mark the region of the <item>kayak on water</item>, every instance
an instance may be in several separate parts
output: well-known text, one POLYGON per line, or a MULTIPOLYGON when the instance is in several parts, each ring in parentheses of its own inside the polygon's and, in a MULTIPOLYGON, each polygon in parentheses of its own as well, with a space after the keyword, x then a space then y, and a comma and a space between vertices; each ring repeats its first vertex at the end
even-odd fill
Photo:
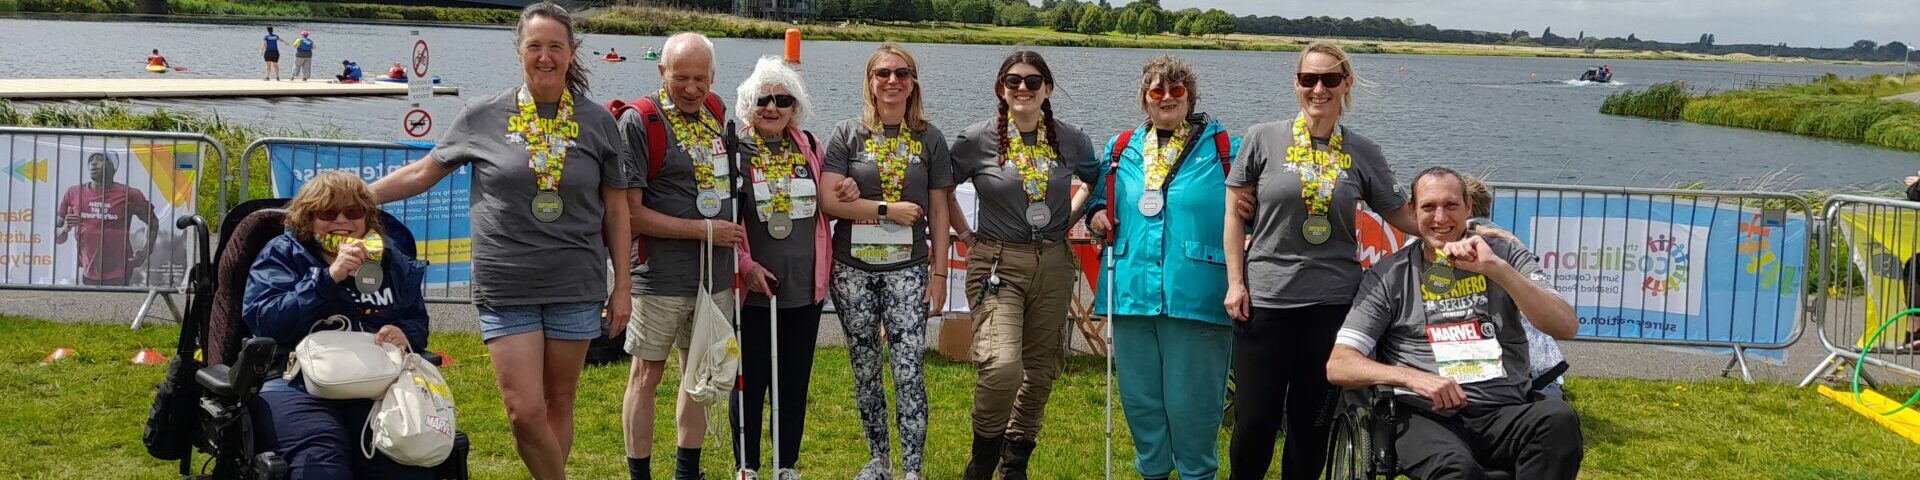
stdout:
MULTIPOLYGON (((374 81, 392 83, 408 83, 410 79, 402 78, 393 78, 386 75, 379 75, 374 78, 374 81)), ((433 84, 440 84, 442 81, 441 77, 436 75, 431 78, 433 84)))
POLYGON ((169 70, 166 66, 160 65, 148 65, 145 67, 147 72, 154 73, 165 73, 169 70))
POLYGON ((602 60, 607 62, 614 63, 622 62, 626 60, 626 57, 601 57, 602 60))

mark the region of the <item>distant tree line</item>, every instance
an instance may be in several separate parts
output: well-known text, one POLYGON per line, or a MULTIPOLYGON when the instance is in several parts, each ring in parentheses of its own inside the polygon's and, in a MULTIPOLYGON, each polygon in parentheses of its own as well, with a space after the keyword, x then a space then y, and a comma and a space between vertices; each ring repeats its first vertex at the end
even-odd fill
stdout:
MULTIPOLYGON (((1845 48, 1792 47, 1784 43, 1719 45, 1712 33, 1703 33, 1695 42, 1677 43, 1642 40, 1632 33, 1624 37, 1589 37, 1582 30, 1574 37, 1557 36, 1549 26, 1537 37, 1522 29, 1504 33, 1439 28, 1407 18, 1370 17, 1362 19, 1325 17, 1235 16, 1219 9, 1166 11, 1158 0, 1136 0, 1117 8, 1107 0, 1040 0, 1037 6, 1026 0, 817 0, 821 18, 916 22, 933 21, 1039 27, 1065 32, 1134 35, 1170 34, 1196 36, 1229 33, 1441 42, 1448 43, 1530 45, 1565 48, 1684 52, 1719 55, 1741 53, 1759 56, 1786 56, 1828 60, 1898 61, 1905 60, 1908 46, 1901 42, 1880 43, 1862 39, 1845 48)), ((650 0, 653 4, 713 11, 731 11, 734 0, 650 0)))
POLYGON ((1179 35, 1202 35, 1234 33, 1235 19, 1225 11, 1190 9, 1171 11, 1164 9, 1158 0, 1138 0, 1116 9, 1108 1, 1086 2, 1075 0, 1044 0, 1037 6, 1024 0, 819 0, 821 17, 827 19, 855 19, 889 21, 938 21, 1052 28, 1057 31, 1091 34, 1117 33, 1136 36, 1169 33, 1179 35))

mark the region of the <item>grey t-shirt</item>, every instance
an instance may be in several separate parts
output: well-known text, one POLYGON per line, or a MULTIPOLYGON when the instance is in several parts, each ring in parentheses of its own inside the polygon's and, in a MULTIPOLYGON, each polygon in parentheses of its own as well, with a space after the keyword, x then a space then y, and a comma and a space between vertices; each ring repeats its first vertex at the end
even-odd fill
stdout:
MULTIPOLYGON (((1399 251, 1367 271, 1336 342, 1357 349, 1385 363, 1439 374, 1441 361, 1436 355, 1435 343, 1454 343, 1440 350, 1457 353, 1461 343, 1491 339, 1497 343, 1500 364, 1497 378, 1461 383, 1471 405, 1508 405, 1526 402, 1531 381, 1527 335, 1518 306, 1503 288, 1483 275, 1455 268, 1449 270, 1454 280, 1447 291, 1438 293, 1424 283, 1431 265, 1423 251, 1432 249, 1423 242, 1399 251)), ((1551 289, 1549 281, 1533 253, 1507 241, 1487 238, 1490 248, 1532 283, 1551 289)))
MULTIPOLYGON (((792 308, 813 304, 815 288, 815 230, 824 212, 818 209, 818 173, 803 164, 790 173, 789 195, 798 210, 803 199, 799 197, 801 192, 813 191, 813 215, 803 218, 792 218, 791 234, 786 239, 774 239, 770 234, 767 222, 762 220, 756 207, 743 208, 746 229, 754 260, 771 273, 778 282, 774 289, 780 300, 776 308, 792 308)), ((751 159, 760 152, 760 146, 743 135, 739 149, 749 183, 742 205, 756 205, 763 199, 759 194, 759 184, 767 182, 769 190, 774 186, 761 171, 752 167, 751 159)), ((752 291, 745 297, 744 304, 760 307, 770 307, 768 296, 752 291)), ((791 141, 775 142, 768 140, 771 155, 777 158, 780 153, 796 147, 791 141)))
MULTIPOLYGON (((1332 233, 1324 243, 1315 246, 1307 241, 1301 229, 1309 217, 1301 192, 1301 172, 1287 162, 1287 150, 1292 144, 1292 120, 1259 124, 1250 128, 1236 156, 1226 183, 1232 187, 1255 186, 1256 204, 1252 228, 1252 240, 1246 256, 1246 282, 1250 287, 1251 305, 1263 308, 1297 308, 1307 306, 1341 304, 1351 301, 1361 273, 1354 234, 1355 201, 1364 200, 1375 212, 1393 212, 1407 202, 1394 188, 1394 175, 1376 143, 1343 127, 1343 151, 1351 156, 1351 166, 1343 169, 1333 191, 1328 215, 1332 233)), ((1316 148, 1324 148, 1325 139, 1315 140, 1316 148)))
MULTIPOLYGON (((929 124, 926 130, 912 133, 914 139, 922 144, 922 154, 910 158, 904 173, 905 183, 901 199, 919 205, 924 215, 912 228, 911 253, 905 261, 875 265, 855 257, 852 251, 853 221, 835 221, 833 247, 835 260, 866 271, 886 271, 926 265, 929 247, 928 231, 931 214, 930 190, 950 188, 954 185, 947 142, 939 129, 929 124)), ((844 175, 855 180, 859 186, 862 199, 878 201, 882 199, 882 189, 878 162, 866 149, 866 142, 872 135, 871 128, 856 117, 838 123, 827 144, 824 168, 826 172, 844 175)), ((898 127, 884 127, 886 137, 898 136, 898 127)))
MULTIPOLYGON (((1037 240, 1057 241, 1065 239, 1070 226, 1071 178, 1076 176, 1089 186, 1098 180, 1100 166, 1090 139, 1078 128, 1068 123, 1055 120, 1058 160, 1050 171, 1045 202, 1050 211, 1048 224, 1036 232, 1027 219, 1028 198, 1016 166, 1010 162, 1002 165, 999 141, 1003 134, 996 120, 987 120, 968 126, 954 141, 951 153, 955 183, 974 182, 979 205, 976 230, 981 237, 1004 242, 1031 243, 1037 240)), ((1022 132, 1020 141, 1026 144, 1040 142, 1036 132, 1022 132)))
MULTIPOLYGON (((694 159, 680 144, 672 129, 679 122, 699 122, 695 117, 664 105, 656 96, 649 96, 660 106, 667 145, 663 159, 643 158, 648 155, 646 127, 637 109, 627 111, 618 119, 618 128, 630 146, 634 161, 631 167, 644 190, 643 206, 665 215, 685 219, 711 219, 718 223, 735 219, 735 202, 739 197, 739 169, 730 161, 722 161, 714 167, 716 176, 725 168, 727 175, 715 185, 728 196, 715 216, 709 217, 701 214, 697 205, 700 192, 694 174, 694 159), (661 162, 656 168, 651 162, 661 162)), ((703 248, 703 240, 646 237, 646 258, 642 258, 638 248, 634 249, 632 273, 632 293, 642 295, 690 297, 695 295, 700 278, 699 256, 703 248)), ((731 288, 734 271, 734 254, 731 248, 715 246, 712 250, 713 284, 708 286, 710 293, 731 288)))
MULTIPOLYGON (((472 289, 476 305, 506 306, 601 301, 606 299, 608 251, 601 235, 605 208, 599 189, 603 186, 626 188, 634 187, 628 152, 611 115, 591 99, 575 97, 575 120, 581 127, 573 148, 568 149, 558 192, 564 202, 560 219, 551 223, 534 220, 531 203, 537 191, 525 143, 513 143, 507 138, 508 119, 518 113, 517 88, 485 97, 465 107, 429 156, 445 167, 473 167, 474 178, 469 214, 472 225, 472 289)), ((557 113, 559 104, 537 104, 538 115, 549 119, 557 113)))

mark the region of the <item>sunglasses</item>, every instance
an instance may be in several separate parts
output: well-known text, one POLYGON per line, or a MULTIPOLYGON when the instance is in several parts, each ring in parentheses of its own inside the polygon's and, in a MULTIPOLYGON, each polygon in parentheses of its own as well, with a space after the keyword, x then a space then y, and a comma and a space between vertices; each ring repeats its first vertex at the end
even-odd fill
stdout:
POLYGON ((1311 88, 1317 83, 1326 88, 1336 88, 1345 83, 1347 79, 1348 75, 1342 72, 1310 73, 1303 72, 1297 74, 1297 85, 1303 88, 1311 88))
POLYGON ((912 68, 901 67, 892 69, 879 68, 872 70, 872 75, 877 78, 885 80, 895 77, 903 79, 911 79, 915 77, 915 72, 912 68))
POLYGON ((1147 98, 1152 101, 1160 101, 1170 97, 1176 99, 1184 97, 1188 94, 1187 88, 1183 85, 1175 85, 1170 88, 1158 87, 1151 88, 1146 91, 1147 98))
POLYGON ((349 221, 356 221, 365 218, 367 214, 366 210, 358 208, 348 208, 350 209, 331 210, 333 209, 319 211, 315 215, 315 220, 325 220, 329 221, 337 219, 339 215, 344 214, 349 221))
POLYGON ((796 97, 786 94, 775 94, 763 96, 757 99, 755 103, 758 107, 766 107, 770 104, 776 105, 779 108, 792 108, 796 102, 796 97))
POLYGON ((1008 90, 1012 90, 1020 88, 1023 84, 1027 90, 1034 91, 1038 90, 1046 83, 1046 79, 1042 75, 1035 74, 1023 76, 1009 73, 1002 76, 1000 80, 1001 85, 1008 90))

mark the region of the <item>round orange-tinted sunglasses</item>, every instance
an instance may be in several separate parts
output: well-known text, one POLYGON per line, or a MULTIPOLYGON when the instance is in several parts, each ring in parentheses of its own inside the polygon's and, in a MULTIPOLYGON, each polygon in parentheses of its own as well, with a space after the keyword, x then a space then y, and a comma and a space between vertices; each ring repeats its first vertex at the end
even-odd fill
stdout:
POLYGON ((1155 87, 1147 90, 1146 94, 1149 100, 1154 101, 1160 101, 1169 97, 1174 98, 1181 98, 1187 95, 1187 88, 1183 85, 1175 85, 1170 88, 1162 87, 1155 87))

